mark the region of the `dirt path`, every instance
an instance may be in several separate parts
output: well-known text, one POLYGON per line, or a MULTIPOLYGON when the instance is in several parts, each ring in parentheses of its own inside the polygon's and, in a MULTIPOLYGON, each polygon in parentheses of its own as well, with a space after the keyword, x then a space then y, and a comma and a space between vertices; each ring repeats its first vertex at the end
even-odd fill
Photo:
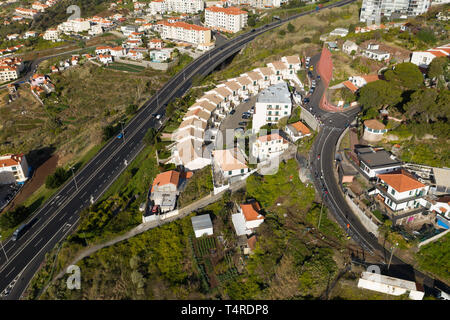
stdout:
POLYGON ((58 160, 58 156, 54 155, 36 169, 32 177, 24 186, 15 198, 11 203, 5 210, 12 210, 16 207, 24 202, 38 189, 42 186, 45 182, 46 177, 54 172, 57 166, 58 160))

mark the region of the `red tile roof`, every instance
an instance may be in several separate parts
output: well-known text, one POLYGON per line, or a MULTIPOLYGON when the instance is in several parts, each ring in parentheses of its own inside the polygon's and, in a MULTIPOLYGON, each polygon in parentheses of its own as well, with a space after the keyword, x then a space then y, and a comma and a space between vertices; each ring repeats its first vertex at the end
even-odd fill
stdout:
POLYGON ((217 7, 213 6, 213 7, 206 8, 205 10, 213 12, 222 12, 229 15, 234 15, 247 14, 247 12, 239 9, 240 8, 232 7, 225 8, 217 7))
POLYGON ((264 218, 259 212, 261 209, 258 202, 254 202, 250 204, 241 204, 240 206, 246 221, 260 220, 264 220, 264 218))
POLYGON ((176 186, 178 186, 180 175, 180 173, 176 171, 173 170, 161 173, 156 176, 153 182, 152 189, 151 191, 153 192, 155 186, 162 186, 168 184, 173 184, 176 186))
POLYGON ((425 187, 426 186, 415 179, 409 176, 402 172, 397 173, 383 174, 378 175, 378 178, 399 192, 403 192, 425 187))
POLYGON ((300 132, 304 135, 310 134, 311 133, 308 127, 305 125, 300 121, 293 123, 290 125, 296 129, 296 130, 300 132))

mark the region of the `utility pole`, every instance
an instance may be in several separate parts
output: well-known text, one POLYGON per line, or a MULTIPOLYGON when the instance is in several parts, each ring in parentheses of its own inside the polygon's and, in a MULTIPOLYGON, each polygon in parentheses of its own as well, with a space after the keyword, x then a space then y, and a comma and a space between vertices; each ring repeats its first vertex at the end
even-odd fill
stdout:
POLYGON ((391 247, 391 254, 388 265, 387 269, 389 270, 389 269, 393 255, 395 248, 398 247, 398 243, 395 244, 395 245, 391 247))
POLYGON ((123 125, 123 121, 120 121, 121 125, 122 132, 123 138, 123 143, 125 143, 125 135, 123 125))
POLYGON ((7 262, 9 261, 8 257, 1 241, 2 235, 0 235, 0 243, 2 247, 3 252, 4 252, 7 262))
POLYGON ((72 172, 73 176, 74 183, 76 187, 77 192, 78 190, 78 188, 74 172, 73 169, 75 168, 72 166, 70 167, 72 172))

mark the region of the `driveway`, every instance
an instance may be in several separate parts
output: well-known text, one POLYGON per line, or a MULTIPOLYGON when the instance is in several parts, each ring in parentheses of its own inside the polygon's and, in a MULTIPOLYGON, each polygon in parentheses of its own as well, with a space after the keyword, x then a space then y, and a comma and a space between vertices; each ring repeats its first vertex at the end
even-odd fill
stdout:
POLYGON ((250 97, 248 102, 243 102, 235 107, 235 114, 228 114, 226 118, 222 122, 220 126, 220 130, 222 134, 223 138, 226 143, 227 147, 233 147, 234 139, 230 141, 225 141, 226 134, 226 130, 229 129, 233 130, 239 127, 246 127, 238 124, 240 122, 244 122, 248 123, 252 119, 242 119, 242 113, 248 111, 253 105, 254 107, 257 97, 257 95, 250 97))

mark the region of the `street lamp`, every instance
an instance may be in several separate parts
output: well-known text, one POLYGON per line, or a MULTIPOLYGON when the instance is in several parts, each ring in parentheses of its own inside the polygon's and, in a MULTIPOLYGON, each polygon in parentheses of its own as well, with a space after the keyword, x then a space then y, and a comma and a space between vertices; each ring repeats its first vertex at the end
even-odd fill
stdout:
POLYGON ((395 244, 395 245, 391 247, 391 254, 388 265, 387 269, 389 270, 389 269, 393 255, 395 248, 398 247, 398 243, 395 244))
POLYGON ((125 144, 125 135, 123 125, 124 122, 122 121, 120 121, 122 134, 123 135, 122 139, 123 137, 123 141, 125 144))
POLYGON ((78 188, 74 172, 74 168, 72 165, 70 168, 72 172, 73 176, 74 184, 75 182, 76 189, 78 192, 78 188))
POLYGON ((4 252, 7 262, 9 261, 8 257, 1 241, 2 235, 0 235, 0 243, 2 247, 3 252, 4 252))

